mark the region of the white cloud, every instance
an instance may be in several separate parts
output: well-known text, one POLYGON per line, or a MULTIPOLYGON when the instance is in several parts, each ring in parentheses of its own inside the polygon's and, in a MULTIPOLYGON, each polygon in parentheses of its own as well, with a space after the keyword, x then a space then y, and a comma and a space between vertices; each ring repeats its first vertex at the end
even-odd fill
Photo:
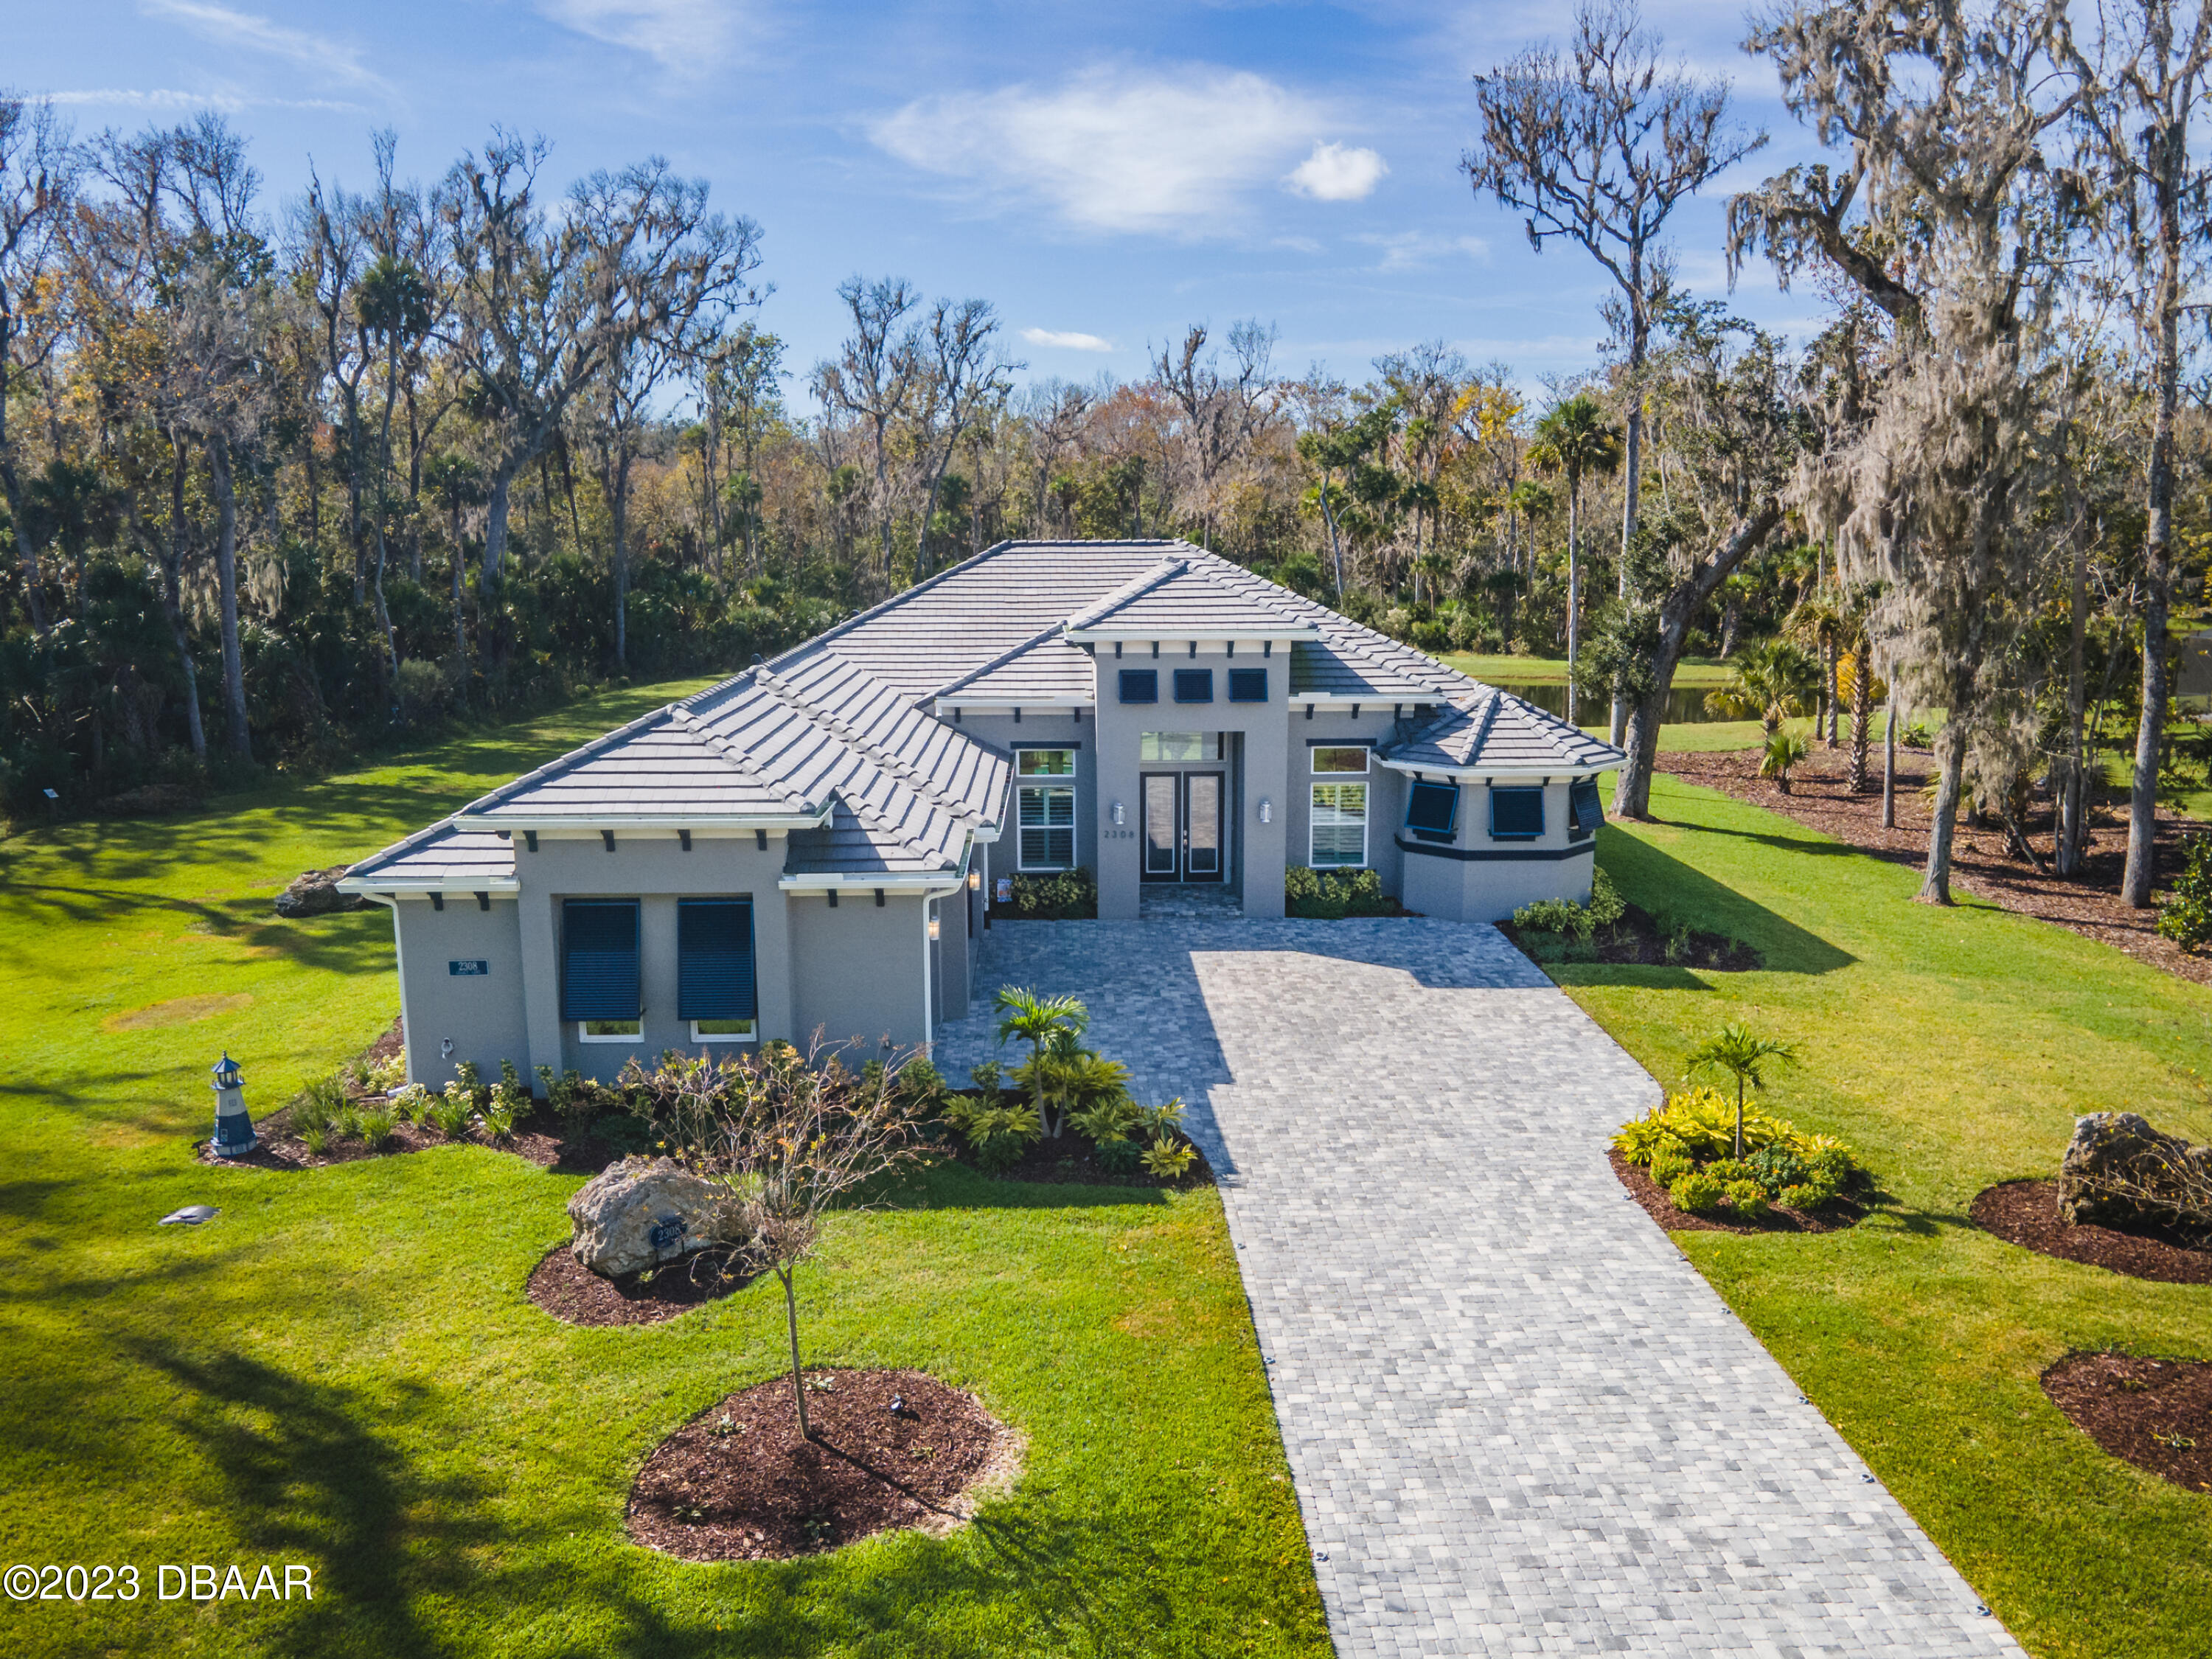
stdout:
POLYGON ((1086 332, 1056 331, 1036 327, 1025 327, 1020 331, 1022 337, 1031 344, 1050 348, 1091 352, 1109 352, 1115 349, 1113 343, 1103 337, 1086 332))
POLYGON ((1376 269, 1385 271, 1425 270, 1448 258, 1463 258, 1486 263, 1490 253, 1485 239, 1471 235, 1449 237, 1425 232, 1412 232, 1363 234, 1357 240, 1380 249, 1382 255, 1376 269))
POLYGON ((917 168, 964 180, 993 195, 1045 203, 1076 225, 1105 231, 1169 231, 1196 234, 1222 228, 1245 191, 1276 173, 1285 155, 1307 143, 1326 113, 1306 99, 1255 73, 1194 68, 1162 73, 1102 66, 1047 90, 1020 83, 990 93, 951 94, 915 100, 874 125, 871 135, 881 148, 917 168))
POLYGON ((1377 151, 1363 148, 1347 148, 1340 143, 1316 142, 1310 155, 1282 180, 1284 186, 1296 194, 1322 201, 1354 201, 1368 197, 1389 169, 1377 151))
POLYGON ((118 106, 151 110, 214 110, 234 114, 252 107, 289 108, 367 113, 368 106, 352 101, 318 99, 298 100, 241 97, 228 92, 191 92, 171 88, 137 89, 109 88, 62 90, 40 94, 58 106, 118 106))
POLYGON ((172 18, 204 37, 225 46, 262 52, 321 75, 386 94, 392 90, 386 82, 362 63, 360 49, 272 22, 268 19, 200 0, 143 0, 143 9, 151 15, 172 18))
POLYGON ((550 20, 591 39, 646 53, 671 72, 701 73, 726 58, 740 6, 735 0, 539 0, 539 10, 550 20))

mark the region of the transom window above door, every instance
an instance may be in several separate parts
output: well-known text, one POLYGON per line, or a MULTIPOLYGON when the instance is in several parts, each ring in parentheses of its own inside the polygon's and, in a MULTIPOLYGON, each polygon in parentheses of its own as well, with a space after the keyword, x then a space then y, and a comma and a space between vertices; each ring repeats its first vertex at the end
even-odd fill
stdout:
POLYGON ((1207 732, 1142 732, 1139 737, 1139 761, 1146 763, 1189 763, 1218 761, 1223 758, 1220 733, 1207 732))
POLYGON ((1016 751, 1017 772, 1019 776, 1073 776, 1076 769, 1075 752, 1073 749, 1023 748, 1016 751))
POLYGON ((1365 774, 1369 769, 1369 750, 1364 745, 1346 745, 1342 746, 1315 746, 1310 750, 1312 771, 1316 774, 1365 774))

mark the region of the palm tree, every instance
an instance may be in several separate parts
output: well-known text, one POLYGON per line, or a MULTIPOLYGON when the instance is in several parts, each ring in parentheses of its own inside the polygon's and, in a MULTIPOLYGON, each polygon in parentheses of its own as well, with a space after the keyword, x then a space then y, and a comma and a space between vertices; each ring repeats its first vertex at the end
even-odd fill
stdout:
POLYGON ((1729 719, 1759 719, 1762 723, 1762 742, 1771 742, 1784 720, 1803 713, 1806 697, 1819 684, 1819 668, 1806 653, 1786 640, 1774 640, 1743 649, 1735 665, 1732 683, 1709 693, 1705 702, 1708 712, 1729 719))
POLYGON ((1692 1052, 1686 1060, 1686 1079, 1704 1071, 1720 1071, 1735 1077, 1737 1089, 1734 1157, 1742 1157, 1742 1123, 1746 1086, 1763 1086, 1762 1068, 1766 1062, 1794 1062, 1799 1055, 1795 1045, 1755 1035, 1746 1023, 1731 1022, 1692 1052))
POLYGON ((1578 659, 1580 592, 1578 555, 1579 493, 1584 475, 1604 476, 1618 469, 1622 453, 1620 429, 1607 422, 1601 404, 1587 394, 1579 394, 1561 402, 1538 422, 1528 454, 1530 464, 1543 471, 1565 475, 1569 499, 1568 688, 1566 696, 1566 718, 1571 724, 1576 720, 1575 665, 1578 659))
POLYGON ((1047 1112, 1047 1090, 1057 1094, 1057 1081, 1048 1074, 1055 1069, 1046 1063, 1047 1048, 1064 1032, 1069 1045, 1086 1030, 1089 1018, 1086 1006, 1071 995, 1042 997, 1026 988, 1002 986, 995 997, 1000 1017, 997 1028, 997 1042, 1002 1046, 1012 1037, 1030 1042, 1032 1051, 1026 1070, 1034 1103, 1046 1119, 1048 1133, 1056 1137, 1060 1128, 1047 1112))

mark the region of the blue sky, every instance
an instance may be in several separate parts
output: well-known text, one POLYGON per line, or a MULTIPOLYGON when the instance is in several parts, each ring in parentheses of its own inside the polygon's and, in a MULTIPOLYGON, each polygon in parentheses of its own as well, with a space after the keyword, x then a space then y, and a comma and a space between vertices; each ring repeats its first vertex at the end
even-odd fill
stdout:
MULTIPOLYGON (((1602 275, 1577 249, 1531 252, 1517 221, 1474 198, 1456 164, 1474 134, 1471 76, 1567 25, 1568 5, 1048 3, 809 7, 772 0, 389 0, 370 6, 283 0, 3 0, 9 83, 61 100, 81 131, 140 125, 218 107, 250 137, 271 206, 302 188, 310 159, 326 180, 366 185, 370 129, 396 127, 402 168, 428 179, 496 124, 551 138, 558 179, 656 154, 711 181, 716 205, 759 222, 774 294, 762 313, 801 372, 841 336, 835 284, 852 272, 909 276, 930 293, 991 299, 1031 375, 1141 373, 1147 351, 1190 325, 1256 316, 1281 328, 1279 366, 1364 379, 1376 355, 1441 337, 1477 361, 1504 360, 1524 382, 1589 368, 1598 356, 1602 275)), ((1773 100, 1771 75, 1736 50, 1742 26, 1735 8, 1650 3, 1645 17, 1696 70, 1733 78, 1745 120, 1772 130, 1776 142, 1676 219, 1683 279, 1700 293, 1721 293, 1720 206, 1729 185, 1747 183, 1809 149, 1773 100)), ((1743 313, 1802 336, 1818 313, 1810 293, 1778 294, 1754 271, 1735 295, 1743 313)))

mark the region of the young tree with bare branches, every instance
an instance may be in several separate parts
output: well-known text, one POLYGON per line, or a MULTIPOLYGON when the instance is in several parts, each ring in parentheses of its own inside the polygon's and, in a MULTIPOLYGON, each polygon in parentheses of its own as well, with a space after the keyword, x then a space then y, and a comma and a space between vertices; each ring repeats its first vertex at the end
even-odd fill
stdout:
POLYGON ((0 477, 27 591, 27 607, 34 633, 44 635, 47 623, 23 477, 9 426, 11 372, 46 358, 62 337, 52 292, 63 254, 64 222, 74 198, 82 160, 50 102, 32 100, 0 88, 0 477))
POLYGON ((923 368, 913 331, 901 331, 900 325, 921 301, 921 295, 905 278, 888 277, 870 281, 856 274, 840 285, 837 293, 853 319, 854 331, 842 344, 837 360, 817 362, 812 374, 813 389, 823 405, 866 425, 872 452, 874 496, 879 530, 879 575, 888 580, 891 568, 893 501, 889 465, 891 428, 907 410, 923 368))

